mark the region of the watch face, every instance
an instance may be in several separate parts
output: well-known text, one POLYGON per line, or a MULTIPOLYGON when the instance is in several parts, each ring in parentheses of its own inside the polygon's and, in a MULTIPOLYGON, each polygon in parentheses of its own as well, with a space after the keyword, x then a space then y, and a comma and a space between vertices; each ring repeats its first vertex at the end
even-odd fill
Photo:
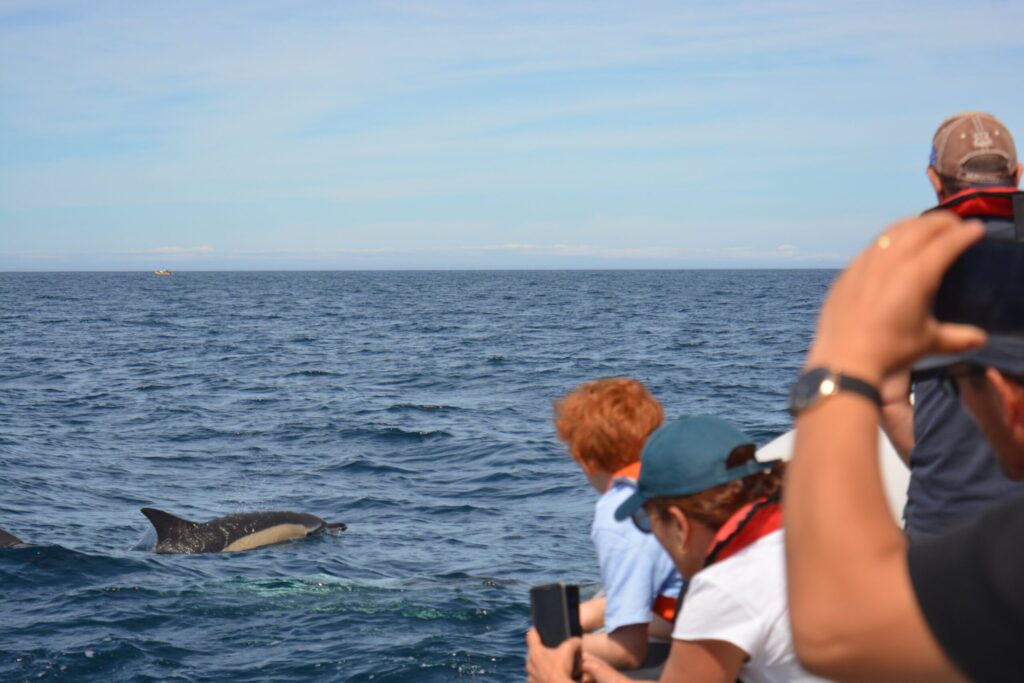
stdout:
POLYGON ((803 374, 794 384, 791 389, 788 409, 791 414, 795 415, 817 402, 823 395, 834 392, 835 386, 831 387, 829 391, 823 392, 823 383, 831 380, 831 372, 826 368, 814 368, 803 374))

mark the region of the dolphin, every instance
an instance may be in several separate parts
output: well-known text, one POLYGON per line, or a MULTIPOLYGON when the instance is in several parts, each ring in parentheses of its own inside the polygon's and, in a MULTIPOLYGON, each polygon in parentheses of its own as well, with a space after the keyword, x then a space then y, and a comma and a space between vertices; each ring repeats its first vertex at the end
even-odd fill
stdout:
POLYGON ((28 545, 12 534, 0 528, 0 548, 15 548, 28 547, 28 545))
POLYGON ((160 553, 187 553, 236 552, 305 537, 311 534, 326 531, 344 531, 348 526, 343 523, 328 523, 313 514, 283 511, 263 511, 231 514, 205 522, 195 522, 179 518, 166 512, 152 508, 142 508, 141 512, 151 521, 157 533, 157 541, 153 551, 160 553))

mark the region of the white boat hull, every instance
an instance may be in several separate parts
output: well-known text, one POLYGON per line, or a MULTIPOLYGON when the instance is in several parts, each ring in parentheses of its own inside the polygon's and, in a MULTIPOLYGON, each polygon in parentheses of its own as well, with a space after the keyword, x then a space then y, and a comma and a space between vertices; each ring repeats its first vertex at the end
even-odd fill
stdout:
MULTIPOLYGON (((906 494, 910 475, 910 471, 899 456, 883 431, 879 429, 879 462, 886 495, 897 523, 902 527, 903 521, 903 511, 906 501, 906 494)), ((762 447, 757 451, 757 460, 764 461, 779 459, 788 460, 792 457, 795 439, 795 430, 790 430, 762 447)))

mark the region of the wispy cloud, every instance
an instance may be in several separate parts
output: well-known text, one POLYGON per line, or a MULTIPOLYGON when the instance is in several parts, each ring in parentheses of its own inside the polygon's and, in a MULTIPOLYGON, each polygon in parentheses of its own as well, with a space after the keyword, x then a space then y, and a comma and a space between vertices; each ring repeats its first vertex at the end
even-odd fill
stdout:
POLYGON ((216 250, 210 246, 183 247, 179 246, 164 246, 162 247, 135 249, 130 250, 126 253, 134 254, 188 256, 212 254, 216 250))
MULTIPOLYGON (((531 259, 563 259, 611 262, 619 261, 686 262, 693 264, 705 261, 733 261, 740 263, 795 261, 839 264, 850 255, 838 252, 815 252, 797 249, 791 245, 784 245, 771 249, 760 249, 748 246, 713 248, 648 247, 616 248, 582 244, 529 244, 514 243, 495 245, 473 245, 434 247, 354 247, 264 250, 254 251, 234 250, 221 255, 228 259, 271 258, 288 260, 309 258, 325 260, 349 256, 365 256, 384 257, 403 256, 422 257, 422 263, 429 263, 429 258, 456 256, 462 258, 478 255, 509 254, 519 265, 528 264, 531 259)), ((193 251, 158 251, 162 253, 187 255, 193 251)), ((129 253, 154 253, 158 250, 138 250, 129 253)))
POLYGON ((1015 130, 1024 130, 1024 94, 1009 86, 1024 55, 1024 4, 992 0, 971 3, 816 2, 805 0, 684 3, 658 0, 638 9, 609 0, 480 4, 471 0, 357 1, 84 4, 61 0, 6 0, 0 3, 0 234, 5 252, 40 252, 68 243, 87 252, 120 253, 124 244, 208 244, 212 253, 185 247, 161 255, 208 257, 284 249, 428 249, 430 244, 454 253, 473 240, 518 248, 489 250, 491 256, 536 254, 538 258, 686 258, 748 258, 738 244, 768 258, 846 253, 896 215, 916 212, 931 200, 921 174, 932 127, 954 110, 993 109, 1015 130))

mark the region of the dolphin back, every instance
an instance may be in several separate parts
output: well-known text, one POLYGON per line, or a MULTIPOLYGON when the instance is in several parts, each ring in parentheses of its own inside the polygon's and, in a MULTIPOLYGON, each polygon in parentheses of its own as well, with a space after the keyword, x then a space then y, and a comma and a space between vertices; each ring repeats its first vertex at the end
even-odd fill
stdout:
POLYGON ((153 550, 158 553, 237 552, 300 538, 323 531, 338 532, 347 528, 343 523, 328 524, 323 519, 311 514, 286 511, 263 511, 236 513, 199 523, 179 518, 166 512, 151 508, 143 508, 142 512, 150 520, 157 532, 157 542, 153 550))
POLYGON ((141 512, 147 517, 152 524, 157 534, 156 551, 160 551, 162 547, 192 533, 199 526, 194 522, 180 518, 161 510, 152 508, 141 508, 141 512))
POLYGON ((2 529, 0 529, 0 548, 19 547, 27 545, 17 537, 2 529))

